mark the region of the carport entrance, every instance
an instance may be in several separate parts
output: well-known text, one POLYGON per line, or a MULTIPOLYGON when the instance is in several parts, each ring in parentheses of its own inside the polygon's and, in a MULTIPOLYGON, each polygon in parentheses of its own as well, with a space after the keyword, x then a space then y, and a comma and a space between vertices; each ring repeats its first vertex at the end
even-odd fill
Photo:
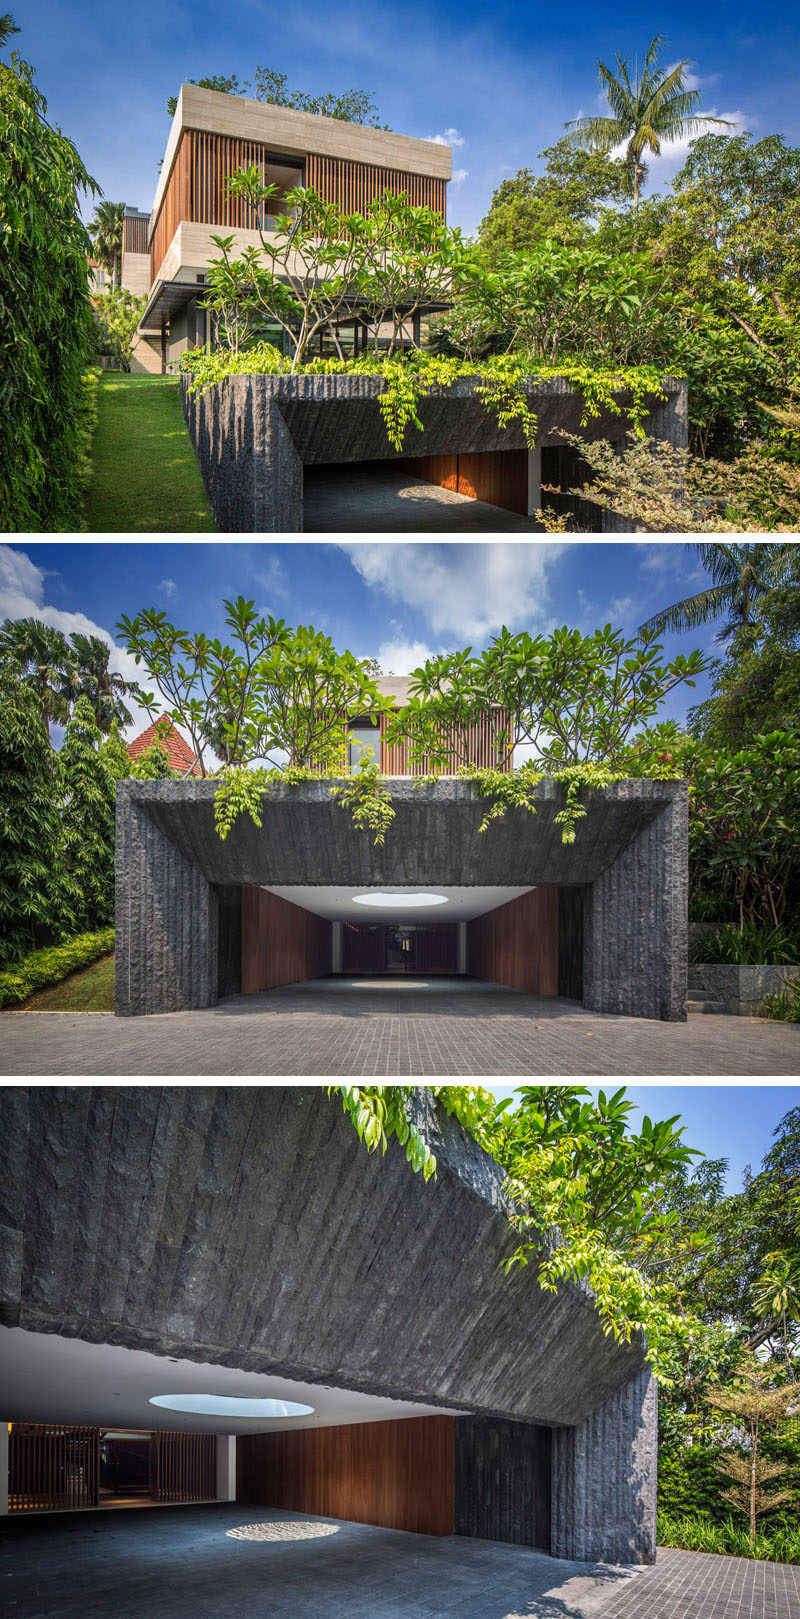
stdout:
POLYGON ((454 456, 427 459, 452 464, 456 471, 444 471, 442 483, 424 461, 368 461, 349 464, 305 465, 304 470, 303 532, 310 533, 336 532, 509 533, 530 534, 544 532, 525 511, 505 504, 500 481, 496 490, 487 482, 486 493, 477 493, 464 472, 459 480, 458 463, 482 460, 481 456, 454 456))

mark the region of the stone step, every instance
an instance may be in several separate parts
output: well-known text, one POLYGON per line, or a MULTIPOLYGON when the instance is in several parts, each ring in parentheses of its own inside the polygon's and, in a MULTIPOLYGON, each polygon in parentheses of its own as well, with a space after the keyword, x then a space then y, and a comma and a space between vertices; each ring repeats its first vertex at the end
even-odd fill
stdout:
POLYGON ((693 999, 699 1001, 712 1001, 715 997, 715 992, 711 990, 706 990, 690 983, 687 987, 687 993, 693 999))
POLYGON ((719 1002, 708 999, 701 1000, 690 996, 687 1001, 687 1012, 711 1014, 725 1014, 727 1009, 724 1003, 719 1002))

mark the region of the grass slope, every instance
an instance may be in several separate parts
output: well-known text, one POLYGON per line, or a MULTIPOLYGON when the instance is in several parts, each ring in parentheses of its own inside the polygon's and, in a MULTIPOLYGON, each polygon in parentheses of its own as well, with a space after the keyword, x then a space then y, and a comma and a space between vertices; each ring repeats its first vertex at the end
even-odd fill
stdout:
POLYGON ((100 377, 98 393, 98 415, 92 450, 92 472, 86 499, 85 516, 88 532, 214 532, 214 524, 183 417, 178 379, 171 377, 105 372, 100 377))
POLYGON ((20 1010, 31 1011, 114 1011, 114 952, 67 976, 58 983, 36 991, 20 1010))

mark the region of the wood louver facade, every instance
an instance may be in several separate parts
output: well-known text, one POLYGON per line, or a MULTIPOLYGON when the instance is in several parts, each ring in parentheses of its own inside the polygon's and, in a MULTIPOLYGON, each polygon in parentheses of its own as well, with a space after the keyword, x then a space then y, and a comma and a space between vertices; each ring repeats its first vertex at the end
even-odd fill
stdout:
POLYGON ((160 1502, 187 1502, 213 1500, 216 1493, 216 1444, 214 1435, 186 1432, 153 1432, 150 1441, 150 1491, 153 1498, 160 1502))
POLYGON ((9 1435, 8 1514, 77 1509, 96 1506, 98 1501, 99 1457, 99 1428, 59 1424, 23 1424, 13 1423, 9 1435))
MULTIPOLYGON (((276 154, 263 142, 203 130, 183 129, 150 239, 151 283, 155 279, 179 225, 183 222, 204 224, 225 229, 256 229, 255 211, 241 197, 231 197, 225 182, 239 167, 255 165, 263 169, 276 163, 286 165, 288 174, 295 162, 276 154)), ((341 207, 346 212, 360 212, 387 188, 395 195, 406 193, 413 206, 428 206, 445 217, 447 183, 443 179, 309 153, 295 161, 305 184, 318 190, 325 200, 341 207)))

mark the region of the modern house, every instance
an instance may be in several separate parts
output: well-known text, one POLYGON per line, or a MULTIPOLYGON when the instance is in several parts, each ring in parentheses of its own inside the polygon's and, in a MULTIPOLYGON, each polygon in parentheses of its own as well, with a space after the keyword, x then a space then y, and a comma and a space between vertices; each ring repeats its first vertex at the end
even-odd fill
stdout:
MULTIPOLYGON (((451 175, 451 149, 445 145, 182 84, 150 216, 132 213, 123 246, 123 285, 148 295, 135 354, 135 368, 162 372, 186 350, 206 342, 209 318, 201 303, 208 263, 220 254, 211 237, 233 234, 236 253, 261 243, 248 204, 227 194, 224 181, 240 166, 258 165, 266 183, 280 187, 273 208, 281 212, 281 196, 296 186, 314 187, 325 200, 357 212, 386 190, 446 215, 446 187, 451 175)), ((355 319, 340 328, 342 347, 355 349, 363 335, 355 319)))
MULTIPOLYGON (((196 1502, 201 1537, 205 1502, 222 1500, 332 1519, 348 1520, 435 1536, 465 1536, 538 1548, 558 1558, 628 1564, 653 1562, 655 1552, 656 1390, 639 1337, 626 1344, 606 1335, 587 1289, 563 1283, 554 1295, 539 1288, 535 1264, 504 1270, 518 1242, 500 1168, 423 1088, 413 1100, 413 1119, 437 1157, 436 1179, 415 1175, 397 1144, 369 1156, 335 1098, 319 1087, 6 1087, 0 1095, 0 1130, 7 1157, 0 1217, 0 1470, 0 1508, 13 1517, 79 1509, 93 1512, 98 1535, 112 1528, 102 1506, 196 1502)), ((314 1546, 288 1548, 302 1604, 302 1559, 314 1546)), ((140 1578, 158 1578, 148 1561, 140 1578)))
MULTIPOLYGON (((593 1010, 672 1020, 685 1020, 687 966, 687 789, 683 782, 634 780, 591 793, 574 844, 563 844, 558 816, 564 804, 561 789, 546 780, 537 787, 536 813, 512 808, 481 832, 488 805, 474 784, 456 773, 463 761, 485 770, 504 762, 496 740, 504 716, 491 712, 466 734, 453 737, 452 772, 433 779, 386 739, 386 721, 352 714, 349 768, 366 746, 379 758, 395 815, 381 845, 357 826, 326 780, 273 785, 263 801, 260 827, 241 815, 223 843, 214 826, 215 781, 124 781, 118 784, 116 868, 116 1010, 120 1016, 209 1007, 228 995, 268 992, 282 985, 339 974, 438 973, 489 981, 542 996, 565 996, 593 1010)), ((404 703, 408 682, 393 677, 382 684, 396 707, 404 703)))

